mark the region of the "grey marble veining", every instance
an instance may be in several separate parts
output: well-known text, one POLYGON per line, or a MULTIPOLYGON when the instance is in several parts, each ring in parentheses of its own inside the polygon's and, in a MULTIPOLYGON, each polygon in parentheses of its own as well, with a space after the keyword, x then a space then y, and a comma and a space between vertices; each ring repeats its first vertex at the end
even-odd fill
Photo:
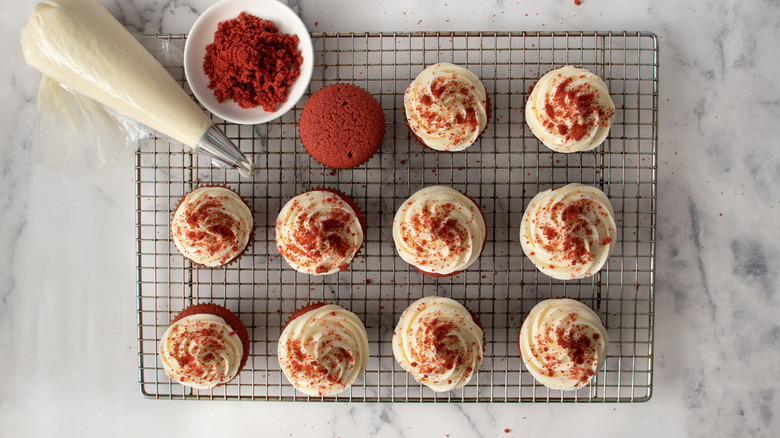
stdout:
MULTIPOLYGON (((650 30, 659 34, 660 54, 656 323, 654 393, 651 402, 633 405, 444 405, 217 403, 147 401, 138 396, 136 359, 133 163, 129 159, 101 178, 86 180, 72 179, 38 164, 31 146, 37 118, 35 103, 39 76, 23 62, 18 31, 36 2, 25 0, 4 6, 0 34, 6 43, 0 83, 2 136, 0 147, 0 263, 0 425, 7 436, 104 436, 107 430, 123 435, 146 435, 390 436, 550 436, 576 432, 606 436, 777 436, 780 431, 780 382, 780 278, 780 235, 776 232, 780 208, 780 87, 775 79, 780 63, 780 5, 777 1, 594 1, 494 1, 291 1, 311 31, 498 30, 650 30)), ((211 0, 102 0, 108 9, 135 33, 184 33, 211 0)))

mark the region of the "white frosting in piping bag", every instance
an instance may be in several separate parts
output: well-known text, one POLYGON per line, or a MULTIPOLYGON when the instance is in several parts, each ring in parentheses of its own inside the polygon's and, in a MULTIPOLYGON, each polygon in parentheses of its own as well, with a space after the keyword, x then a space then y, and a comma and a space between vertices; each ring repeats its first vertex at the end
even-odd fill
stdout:
POLYGON ((210 119, 159 62, 96 0, 47 0, 36 5, 31 16, 21 29, 21 42, 26 62, 45 75, 65 85, 69 88, 196 150, 203 149, 218 165, 239 167, 244 176, 248 176, 253 168, 252 164, 224 134, 215 127, 210 119))

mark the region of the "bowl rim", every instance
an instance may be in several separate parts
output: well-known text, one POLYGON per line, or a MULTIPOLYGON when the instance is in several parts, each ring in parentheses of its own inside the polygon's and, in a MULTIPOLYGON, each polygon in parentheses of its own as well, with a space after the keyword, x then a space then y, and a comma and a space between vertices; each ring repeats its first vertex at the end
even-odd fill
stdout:
POLYGON ((191 28, 186 40, 184 50, 184 70, 186 79, 197 100, 209 111, 227 122, 250 125, 266 123, 279 118, 295 106, 307 91, 313 72, 314 55, 310 33, 301 19, 290 7, 276 0, 221 0, 208 8, 200 15, 191 28), (298 49, 303 59, 300 75, 288 90, 287 101, 279 104, 275 112, 266 112, 259 106, 255 108, 242 108, 230 98, 219 103, 212 90, 208 88, 208 78, 203 69, 203 61, 207 45, 213 43, 213 36, 220 22, 236 18, 243 11, 273 22, 282 33, 295 34, 299 39, 298 49))

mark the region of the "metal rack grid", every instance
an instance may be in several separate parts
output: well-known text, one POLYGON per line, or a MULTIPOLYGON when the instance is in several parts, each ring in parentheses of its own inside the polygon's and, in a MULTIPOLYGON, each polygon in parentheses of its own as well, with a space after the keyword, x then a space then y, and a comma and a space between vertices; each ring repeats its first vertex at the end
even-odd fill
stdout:
MULTIPOLYGON (((240 178, 237 171, 213 168, 205 157, 195 156, 164 139, 155 138, 137 152, 137 261, 139 382, 143 396, 161 399, 289 400, 411 402, 633 402, 649 400, 652 394, 657 155, 658 65, 657 36, 642 32, 479 32, 419 33, 312 34, 316 61, 309 93, 335 82, 351 82, 372 92, 385 110, 387 133, 381 149, 368 163, 351 170, 331 171, 309 157, 298 138, 296 124, 305 98, 280 119, 264 125, 247 126, 219 123, 244 152, 251 154, 258 167, 253 179, 240 178), (595 276, 581 281, 556 281, 540 273, 522 253, 518 223, 530 199, 539 191, 573 182, 589 183, 605 191, 615 208, 619 242, 607 265, 595 276), (371 355, 365 374, 348 390, 335 397, 311 398, 295 390, 281 373, 276 356, 277 340, 287 319, 298 307, 323 299, 354 311, 366 323, 371 355), (415 299, 434 294, 451 297, 465 304, 480 320, 486 336, 484 359, 479 373, 463 389, 437 394, 419 384, 394 361, 390 342, 399 314, 415 299), (390 227, 396 208, 417 189, 434 184, 450 185, 477 200, 487 218, 488 240, 479 261, 464 273, 448 278, 424 277, 396 256, 390 227), (515 343, 523 319, 537 302, 550 297, 577 298, 596 310, 608 329, 610 342, 604 368, 585 389, 563 392, 543 388, 524 368, 515 343), (274 221, 283 204, 296 194, 315 187, 333 187, 353 197, 368 221, 364 247, 347 271, 323 277, 298 274, 280 258, 274 242, 274 221), (545 148, 524 124, 524 106, 529 88, 546 70, 571 63, 590 69, 605 80, 618 110, 610 135, 604 146, 586 153, 560 154, 545 148), (466 151, 449 154, 427 150, 411 139, 404 122, 403 94, 409 82, 426 66, 441 61, 463 65, 481 77, 492 99, 492 117, 480 141, 466 151), (216 302, 234 311, 247 326, 252 343, 248 362, 236 380, 212 390, 193 390, 169 381, 156 355, 158 340, 176 313, 194 302, 216 302), (169 236, 169 216, 181 197, 199 184, 223 183, 240 192, 254 210, 256 230, 253 244, 241 259, 221 270, 194 267, 178 253, 169 236)), ((184 36, 166 36, 176 44, 183 44, 184 36)), ((174 72, 184 82, 181 67, 174 72)))

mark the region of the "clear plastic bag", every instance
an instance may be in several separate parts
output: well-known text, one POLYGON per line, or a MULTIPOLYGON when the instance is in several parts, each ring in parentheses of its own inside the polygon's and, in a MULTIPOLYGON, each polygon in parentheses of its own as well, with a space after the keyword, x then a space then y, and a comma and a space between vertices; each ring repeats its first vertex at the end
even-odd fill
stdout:
MULTIPOLYGON (((77 93, 73 92, 63 85, 50 78, 43 76, 41 81, 38 98, 39 120, 36 134, 33 144, 38 162, 74 177, 96 177, 103 174, 114 165, 132 155, 144 139, 149 137, 154 131, 138 122, 77 93)), ((182 50, 169 42, 151 37, 139 37, 141 44, 154 55, 157 60, 170 71, 174 67, 182 67, 182 50)))

